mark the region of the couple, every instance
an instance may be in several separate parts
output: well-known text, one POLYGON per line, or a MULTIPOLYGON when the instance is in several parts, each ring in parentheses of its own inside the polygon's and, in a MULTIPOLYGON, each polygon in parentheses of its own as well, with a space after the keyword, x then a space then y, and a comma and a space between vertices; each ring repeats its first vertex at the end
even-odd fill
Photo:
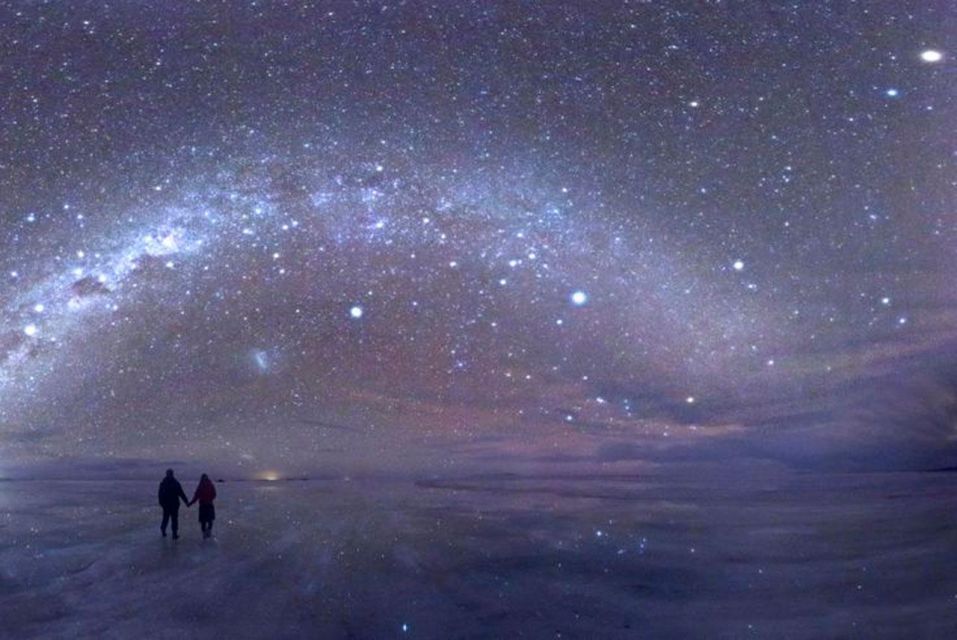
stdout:
POLYGON ((158 495, 159 503, 163 510, 161 529, 162 536, 166 538, 166 529, 168 522, 172 521, 172 539, 178 539, 178 512, 180 499, 189 507, 195 502, 199 501, 199 519, 204 539, 211 537, 211 532, 215 515, 213 502, 216 497, 216 489, 206 473, 202 475, 191 501, 187 500, 186 496, 172 469, 167 469, 166 476, 160 483, 158 495))

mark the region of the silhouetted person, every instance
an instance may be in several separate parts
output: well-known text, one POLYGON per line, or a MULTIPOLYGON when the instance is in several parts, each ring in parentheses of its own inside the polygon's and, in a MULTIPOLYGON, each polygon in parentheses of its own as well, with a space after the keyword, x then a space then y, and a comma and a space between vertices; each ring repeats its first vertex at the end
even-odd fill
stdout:
POLYGON ((189 507, 189 502, 180 484, 175 478, 172 469, 167 469, 165 478, 160 482, 158 493, 158 501, 163 510, 161 529, 162 536, 166 538, 166 529, 168 522, 172 521, 172 535, 173 539, 178 539, 178 517, 179 503, 180 499, 189 507))
POLYGON ((213 483, 206 474, 202 474, 200 481, 194 493, 194 496, 187 506, 199 501, 199 520, 204 539, 210 537, 214 519, 215 519, 215 511, 213 503, 216 497, 216 490, 213 483))

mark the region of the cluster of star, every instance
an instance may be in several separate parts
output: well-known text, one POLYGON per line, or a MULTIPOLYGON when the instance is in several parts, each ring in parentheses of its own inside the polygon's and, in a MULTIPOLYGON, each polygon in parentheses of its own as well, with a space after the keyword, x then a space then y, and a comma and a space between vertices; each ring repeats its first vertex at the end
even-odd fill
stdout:
POLYGON ((52 433, 50 448, 64 450, 67 435, 95 451, 148 449, 171 433, 192 434, 209 447, 251 457, 267 432, 284 434, 269 445, 280 459, 318 451, 329 438, 291 425, 303 415, 343 418, 339 433, 404 420, 410 432, 468 440, 496 430, 515 437, 611 428, 635 434, 675 434, 681 426, 720 425, 739 407, 792 400, 861 375, 878 354, 916 351, 948 321, 929 311, 949 273, 953 157, 938 138, 953 122, 948 51, 931 40, 882 40, 903 20, 919 19, 933 35, 933 12, 886 12, 873 34, 863 22, 852 35, 836 28, 830 7, 784 7, 773 21, 757 14, 746 31, 727 15, 647 6, 537 7, 520 21, 483 2, 427 7, 356 4, 347 8, 247 6, 230 13, 230 22, 260 37, 245 39, 223 31, 221 7, 195 6, 187 23, 148 7, 138 16, 105 6, 79 18, 60 7, 23 7, 11 12, 0 64, 16 94, 4 116, 11 132, 0 159, 0 416, 11 431, 52 433), (930 283, 918 280, 923 264, 941 264, 930 283), (830 79, 827 97, 807 77, 830 79), (262 420, 288 430, 261 429, 262 420))

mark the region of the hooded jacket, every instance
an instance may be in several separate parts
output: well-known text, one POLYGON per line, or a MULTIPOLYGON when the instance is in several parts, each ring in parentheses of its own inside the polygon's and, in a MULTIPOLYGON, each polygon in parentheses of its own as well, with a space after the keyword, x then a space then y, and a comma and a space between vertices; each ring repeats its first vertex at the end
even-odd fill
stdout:
POLYGON ((201 480, 195 491, 193 499, 194 502, 198 502, 201 506, 211 504, 216 497, 216 490, 212 481, 208 479, 201 480))

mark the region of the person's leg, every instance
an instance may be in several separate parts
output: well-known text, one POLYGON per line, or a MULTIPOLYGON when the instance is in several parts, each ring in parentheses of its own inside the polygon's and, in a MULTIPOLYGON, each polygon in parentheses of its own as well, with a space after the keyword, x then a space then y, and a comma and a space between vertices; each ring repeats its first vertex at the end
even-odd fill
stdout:
POLYGON ((172 528, 172 536, 174 539, 178 538, 178 509, 172 509, 170 512, 170 516, 172 528))
POLYGON ((207 537, 211 537, 211 534, 214 521, 210 519, 207 523, 207 537))
POLYGON ((161 532, 163 537, 166 537, 166 529, 170 518, 170 514, 169 510, 164 507, 163 509, 163 513, 161 527, 161 532))

